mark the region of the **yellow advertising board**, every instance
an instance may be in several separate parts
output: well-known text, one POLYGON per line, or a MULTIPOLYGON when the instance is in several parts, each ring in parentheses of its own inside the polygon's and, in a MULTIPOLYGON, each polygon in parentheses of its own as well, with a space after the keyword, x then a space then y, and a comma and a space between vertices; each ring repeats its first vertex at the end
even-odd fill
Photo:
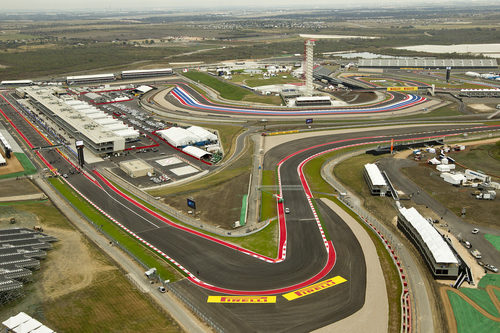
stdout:
POLYGON ((387 87, 387 91, 417 91, 418 89, 418 87, 414 86, 416 87, 387 87))
POLYGON ((284 294, 283 297, 290 301, 299 298, 303 297, 334 286, 342 283, 348 281, 341 276, 337 276, 326 280, 322 281, 304 288, 295 291, 290 293, 284 294))
POLYGON ((276 303, 276 296, 208 296, 207 303, 231 303, 250 304, 255 303, 253 304, 261 303, 259 304, 266 303, 276 303))

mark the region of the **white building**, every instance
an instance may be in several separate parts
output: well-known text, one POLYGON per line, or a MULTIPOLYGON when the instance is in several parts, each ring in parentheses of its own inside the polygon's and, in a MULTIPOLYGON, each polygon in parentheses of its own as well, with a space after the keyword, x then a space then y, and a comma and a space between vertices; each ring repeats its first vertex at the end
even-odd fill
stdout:
POLYGON ((384 196, 390 191, 389 186, 386 181, 384 177, 376 164, 369 164, 364 164, 364 171, 363 175, 369 187, 371 194, 374 195, 384 196))
MULTIPOLYGON (((140 133, 136 130, 130 129, 125 136, 123 133, 117 133, 98 122, 100 120, 109 122, 109 116, 103 112, 91 106, 84 102, 74 99, 70 96, 63 96, 60 98, 55 95, 53 88, 33 86, 34 87, 23 87, 15 90, 18 95, 28 99, 31 104, 37 109, 42 112, 58 125, 61 127, 75 139, 84 141, 85 147, 97 154, 101 154, 117 152, 124 150, 126 140, 138 137, 140 133), (133 135, 131 131, 135 131, 133 135)), ((122 124, 124 123, 116 119, 115 124, 122 124)))
POLYGON ((413 207, 408 209, 403 207, 399 211, 397 224, 399 229, 406 235, 419 251, 423 257, 435 278, 456 278, 458 275, 459 261, 452 250, 450 246, 444 239, 442 235, 413 207))

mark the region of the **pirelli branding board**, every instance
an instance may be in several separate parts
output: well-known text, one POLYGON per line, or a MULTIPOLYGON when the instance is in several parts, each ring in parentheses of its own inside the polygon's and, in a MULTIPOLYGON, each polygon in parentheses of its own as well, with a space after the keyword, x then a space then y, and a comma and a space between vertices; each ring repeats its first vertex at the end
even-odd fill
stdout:
POLYGON ((267 303, 276 303, 276 296, 208 296, 207 303, 232 303, 251 304, 251 303, 255 304, 260 303, 258 304, 267 303))
POLYGON ((387 91, 417 91, 418 89, 419 88, 415 86, 413 87, 387 87, 387 91))
POLYGON ((326 280, 322 281, 304 288, 283 295, 287 300, 291 301, 317 292, 334 286, 342 283, 348 281, 341 276, 337 276, 326 280))

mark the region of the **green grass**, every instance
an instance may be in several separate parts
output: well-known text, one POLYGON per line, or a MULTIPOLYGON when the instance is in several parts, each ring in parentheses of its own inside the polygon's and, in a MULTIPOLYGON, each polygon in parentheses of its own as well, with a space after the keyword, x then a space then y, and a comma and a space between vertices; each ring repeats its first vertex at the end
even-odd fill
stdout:
POLYGON ((92 222, 97 225, 100 225, 103 231, 109 235, 137 257, 140 260, 149 267, 156 267, 159 275, 164 279, 169 279, 172 281, 178 280, 178 275, 173 272, 171 267, 178 269, 174 266, 166 266, 171 263, 159 257, 148 248, 144 246, 123 231, 120 227, 116 226, 113 222, 103 215, 86 201, 78 195, 58 178, 51 178, 50 183, 75 207, 92 222))
MULTIPOLYGON (((271 191, 267 190, 265 191, 261 191, 261 221, 263 221, 273 217, 277 215, 276 208, 276 200, 273 196, 277 191, 271 191)), ((274 170, 262 170, 262 186, 271 185, 275 185, 275 174, 274 170)))
POLYGON ((289 74, 288 73, 284 79, 282 74, 275 77, 271 77, 267 79, 262 78, 249 78, 244 81, 244 82, 247 86, 254 87, 268 85, 282 84, 293 83, 297 83, 302 82, 289 74))
POLYGON ((458 333, 470 333, 468 332, 483 333, 498 332, 500 329, 500 323, 491 320, 485 317, 464 300, 458 295, 452 292, 448 291, 448 296, 452 305, 457 324, 457 329, 458 333))
POLYGON ((43 315, 46 319, 48 326, 60 332, 163 332, 169 333, 183 331, 174 320, 157 309, 153 303, 145 298, 138 290, 133 290, 130 284, 119 270, 105 271, 98 274, 89 287, 83 289, 53 300, 46 300, 43 306, 43 315))
POLYGON ((278 97, 276 100, 275 96, 264 96, 258 95, 254 93, 249 90, 243 88, 232 84, 229 84, 213 76, 208 74, 196 71, 190 71, 182 74, 192 80, 200 83, 212 88, 218 92, 222 98, 230 100, 254 102, 268 104, 275 104, 279 105, 281 103, 281 99, 278 97))
POLYGON ((460 291, 470 298, 476 303, 488 312, 494 316, 499 316, 499 313, 488 294, 483 289, 479 289, 465 288, 465 287, 460 289, 460 291))
POLYGON ((498 236, 490 234, 485 234, 484 236, 499 252, 500 250, 500 236, 498 236))
POLYGON ((30 175, 36 173, 37 169, 29 159, 24 153, 14 153, 15 156, 24 168, 24 171, 21 171, 13 173, 2 175, 0 175, 0 179, 4 179, 18 177, 30 175))
POLYGON ((485 144, 487 145, 469 146, 465 151, 457 152, 453 152, 449 155, 458 162, 468 168, 475 170, 480 170, 490 175, 500 177, 500 145, 494 144, 485 144))

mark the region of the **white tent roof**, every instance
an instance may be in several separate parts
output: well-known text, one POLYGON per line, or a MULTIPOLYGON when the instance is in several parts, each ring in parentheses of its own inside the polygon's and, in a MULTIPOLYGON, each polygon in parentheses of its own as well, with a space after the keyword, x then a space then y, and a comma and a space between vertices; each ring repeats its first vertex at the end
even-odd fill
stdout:
POLYGON ((29 320, 21 324, 13 329, 14 332, 17 333, 28 333, 42 326, 42 323, 41 323, 35 319, 31 318, 29 320))
POLYGON ((95 113, 91 113, 86 115, 88 118, 95 119, 107 118, 109 116, 106 113, 102 112, 97 112, 95 113))
POLYGON ((204 150, 197 147, 191 146, 187 146, 181 150, 184 152, 195 157, 199 159, 203 157, 204 156, 209 155, 211 156, 212 154, 204 150))
POLYGON ((153 88, 149 86, 145 85, 142 85, 138 87, 135 89, 143 93, 146 93, 152 90, 153 90, 153 88))
POLYGON ((364 166, 370 178, 373 185, 382 186, 388 185, 387 184, 384 178, 377 165, 375 164, 371 164, 369 163, 364 166))
POLYGON ((448 244, 434 227, 413 207, 408 209, 403 207, 400 208, 400 212, 419 234, 431 253, 437 263, 450 263, 459 264, 457 259, 451 250, 448 244))
POLYGON ((54 333, 54 331, 48 327, 44 325, 43 325, 38 328, 30 332, 33 333, 54 333))
POLYGON ((2 322, 3 325, 10 329, 12 329, 27 321, 31 319, 31 317, 25 313, 23 312, 21 312, 14 316, 13 316, 2 322))
POLYGON ((199 137, 199 141, 217 141, 217 136, 209 131, 201 127, 197 126, 192 126, 186 129, 188 131, 199 137))
POLYGON ((155 132, 158 134, 168 142, 175 147, 186 146, 199 141, 199 138, 192 133, 182 128, 178 127, 169 127, 171 128, 155 132))

